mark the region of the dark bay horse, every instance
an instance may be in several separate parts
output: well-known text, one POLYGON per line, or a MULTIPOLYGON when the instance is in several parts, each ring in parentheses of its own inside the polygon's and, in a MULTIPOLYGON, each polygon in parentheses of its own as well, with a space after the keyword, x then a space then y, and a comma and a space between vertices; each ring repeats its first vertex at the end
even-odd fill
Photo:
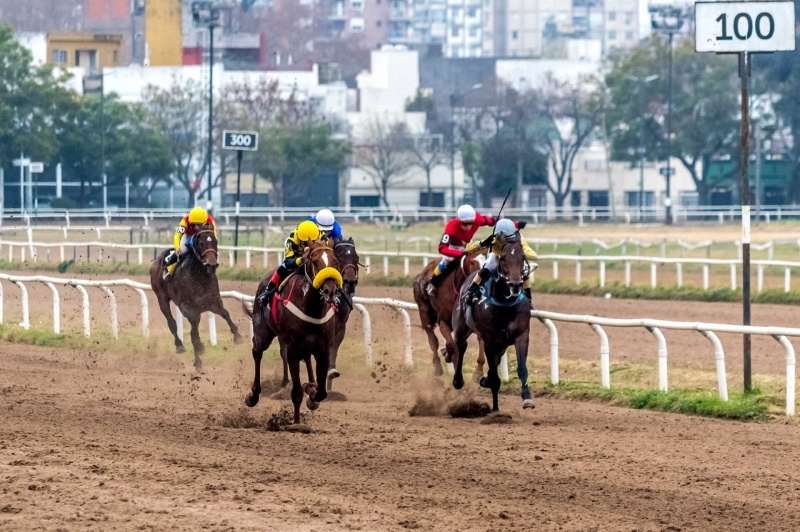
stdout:
MULTIPOLYGON (((339 301, 338 293, 342 285, 342 277, 338 270, 339 263, 332 248, 326 242, 309 242, 305 251, 303 266, 278 289, 273 299, 267 307, 262 307, 256 299, 252 313, 254 335, 252 352, 254 360, 255 370, 253 385, 245 400, 247 407, 253 407, 258 403, 261 390, 260 370, 263 353, 277 336, 280 346, 281 356, 288 364, 292 382, 291 396, 294 407, 294 423, 300 423, 300 407, 304 393, 309 395, 307 403, 309 409, 315 410, 328 395, 323 379, 321 388, 317 383, 311 363, 311 355, 316 359, 316 374, 319 379, 327 378, 331 350, 336 332, 336 321, 334 317, 339 301), (301 384, 300 362, 305 362, 308 374, 308 382, 301 384)), ((272 275, 271 271, 259 285, 256 296, 263 291, 272 275)))
POLYGON ((464 297, 470 285, 470 280, 464 282, 454 308, 452 320, 455 340, 458 350, 454 360, 455 372, 453 379, 453 387, 460 390, 464 384, 462 366, 468 338, 473 332, 483 340, 489 367, 488 376, 480 379, 481 387, 490 388, 493 396, 493 411, 498 411, 498 394, 501 384, 498 372, 498 367, 504 351, 512 345, 516 346, 517 372, 522 388, 523 408, 534 408, 528 385, 527 357, 529 344, 530 306, 522 290, 523 280, 528 264, 519 238, 506 239, 499 235, 500 251, 497 269, 489 280, 484 283, 483 295, 479 301, 470 306, 464 303, 464 297))
MULTIPOLYGON (((426 333, 433 357, 434 375, 439 376, 443 375, 443 371, 439 356, 439 341, 435 333, 437 325, 444 338, 446 347, 443 353, 446 362, 454 362, 457 349, 452 334, 452 323, 453 309, 458 296, 459 289, 466 279, 472 279, 476 271, 480 269, 480 263, 478 257, 486 254, 486 249, 477 249, 463 255, 459 267, 446 274, 445 278, 441 282, 437 291, 431 297, 426 293, 425 286, 432 276, 438 261, 430 262, 416 278, 413 285, 413 291, 414 299, 418 306, 421 323, 426 333)), ((479 339, 479 355, 475 373, 476 379, 482 377, 485 361, 484 348, 483 344, 479 339)))
POLYGON ((189 249, 172 275, 172 280, 163 280, 163 272, 166 267, 164 260, 169 250, 160 254, 152 264, 150 270, 151 286, 158 300, 159 306, 167 321, 170 331, 174 337, 177 354, 185 352, 183 344, 177 333, 177 324, 170 307, 171 300, 188 320, 191 326, 190 334, 195 356, 194 363, 197 371, 202 371, 202 363, 200 357, 204 351, 204 346, 200 339, 198 327, 202 313, 209 311, 219 315, 225 320, 234 336, 234 342, 238 344, 243 340, 237 327, 224 307, 220 292, 216 271, 218 264, 218 243, 211 226, 203 226, 192 238, 189 249))
MULTIPOLYGON (((339 349, 343 341, 346 331, 346 325, 353 309, 352 301, 359 278, 359 258, 352 238, 347 239, 333 240, 333 246, 334 252, 339 262, 339 270, 342 276, 344 296, 348 299, 338 306, 335 316, 336 322, 336 330, 330 356, 330 364, 327 376, 326 386, 328 391, 332 390, 333 379, 340 377, 340 372, 335 368, 339 349)), ((283 361, 283 375, 282 386, 286 386, 289 381, 288 364, 284 356, 283 361)))

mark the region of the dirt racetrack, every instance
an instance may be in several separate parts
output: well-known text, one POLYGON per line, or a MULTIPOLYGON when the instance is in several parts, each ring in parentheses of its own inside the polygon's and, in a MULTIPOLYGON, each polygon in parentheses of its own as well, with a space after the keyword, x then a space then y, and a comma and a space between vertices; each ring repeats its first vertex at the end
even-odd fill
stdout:
POLYGON ((481 425, 478 421, 437 417, 409 417, 407 412, 419 390, 435 387, 430 381, 420 381, 390 364, 382 381, 342 377, 337 386, 350 400, 326 403, 308 419, 312 434, 265 431, 265 420, 280 408, 280 402, 265 400, 247 413, 240 410, 251 368, 244 353, 208 367, 208 374, 194 381, 187 360, 168 353, 56 349, 5 344, 0 349, 0 530, 650 530, 796 530, 800 521, 800 470, 793 466, 800 451, 800 430, 797 425, 745 424, 587 404, 537 399, 537 410, 522 412, 518 397, 502 397, 501 409, 514 415, 512 425, 481 425), (255 428, 229 428, 245 420, 255 428))

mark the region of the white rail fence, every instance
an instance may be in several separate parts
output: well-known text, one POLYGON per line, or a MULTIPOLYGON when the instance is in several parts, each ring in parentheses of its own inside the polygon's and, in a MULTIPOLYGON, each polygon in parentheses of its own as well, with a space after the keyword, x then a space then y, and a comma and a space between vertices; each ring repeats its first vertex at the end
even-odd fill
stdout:
MULTIPOLYGON (((589 325, 600 338, 600 380, 603 387, 611 387, 610 369, 611 353, 607 335, 603 327, 641 327, 651 332, 656 340, 659 381, 659 390, 668 392, 668 353, 666 339, 661 330, 697 331, 711 341, 714 351, 719 396, 723 400, 728 401, 727 378, 723 346, 715 333, 753 334, 773 337, 784 347, 786 370, 786 412, 789 417, 795 415, 796 393, 796 362, 794 349, 787 337, 800 337, 800 328, 746 326, 711 323, 673 321, 650 319, 622 319, 557 313, 535 310, 530 314, 547 327, 550 337, 550 379, 553 384, 559 384, 559 336, 554 322, 583 323, 589 325)), ((0 274, 0 279, 15 284, 20 290, 23 319, 19 327, 30 329, 29 299, 26 283, 39 283, 50 288, 53 300, 53 331, 60 335, 60 298, 56 286, 70 286, 78 290, 82 297, 83 335, 90 337, 90 308, 87 288, 95 287, 103 291, 110 300, 111 333, 114 338, 118 338, 117 302, 112 288, 121 287, 135 290, 140 298, 143 337, 149 336, 149 310, 145 290, 151 290, 151 286, 127 279, 113 280, 95 280, 71 279, 42 276, 19 276, 0 274)), ((354 307, 362 315, 366 365, 372 366, 372 326, 368 306, 386 306, 396 311, 403 321, 404 350, 403 364, 413 365, 412 332, 409 310, 417 310, 417 304, 389 298, 368 298, 354 297, 354 307)), ((252 304, 253 296, 231 291, 220 293, 224 297, 252 304)), ((212 345, 217 345, 214 315, 209 313, 209 331, 212 345)), ((508 360, 505 355, 500 370, 502 380, 508 381, 508 360)), ((3 323, 3 288, 0 282, 0 323, 3 323)), ((179 335, 183 336, 183 320, 178 311, 179 335)))

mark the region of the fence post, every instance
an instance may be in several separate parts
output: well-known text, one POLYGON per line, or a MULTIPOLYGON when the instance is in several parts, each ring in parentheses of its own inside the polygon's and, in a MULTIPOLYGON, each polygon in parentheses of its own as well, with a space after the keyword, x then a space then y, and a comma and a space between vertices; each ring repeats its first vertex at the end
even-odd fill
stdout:
POLYGON ((4 295, 3 290, 2 283, 0 283, 0 324, 3 324, 4 322, 3 310, 4 304, 4 295))
POLYGON ((730 268, 730 269, 731 290, 736 290, 736 285, 737 281, 736 276, 736 265, 731 263, 730 268))
POLYGON ((677 285, 679 289, 680 287, 681 289, 683 280, 682 275, 682 265, 681 261, 676 263, 677 269, 677 285))
POLYGON ((655 262, 651 262, 651 287, 656 289, 657 285, 657 266, 655 262))
POLYGON ((15 284, 20 288, 21 292, 21 303, 23 316, 23 320, 19 326, 26 330, 30 329, 29 310, 29 305, 27 289, 23 283, 17 281, 15 284))
POLYGON ((790 290, 790 267, 786 266, 785 271, 784 288, 785 292, 789 292, 790 290))
POLYGON ((133 289, 139 294, 140 298, 142 321, 142 333, 144 337, 149 337, 149 311, 147 298, 146 294, 142 289, 138 288, 133 289))
POLYGON ((89 298, 88 293, 85 288, 81 285, 74 285, 75 288, 81 293, 82 297, 83 319, 83 333, 86 338, 90 337, 90 317, 89 298))
POLYGON ((216 324, 215 315, 213 312, 208 312, 209 326, 209 332, 210 342, 212 346, 216 346, 217 344, 216 324))
POLYGON ((706 262, 703 266, 703 288, 704 290, 708 290, 709 286, 709 266, 706 262))
POLYGON ((229 267, 233 268, 235 264, 234 259, 234 254, 233 250, 229 250, 229 254, 228 252, 229 258, 229 267))
POLYGON ((369 313, 364 305, 358 303, 354 303, 354 308, 360 312, 362 316, 364 333, 365 355, 365 360, 367 367, 372 367, 373 363, 372 356, 371 333, 371 321, 369 313))
POLYGON ((580 286, 581 280, 581 264, 580 260, 576 260, 576 284, 580 286))
POLYGON ((625 262, 625 287, 629 287, 631 283, 631 261, 627 260, 625 262))
POLYGON ((728 396, 724 352, 724 351, 718 338, 713 331, 698 331, 712 342, 715 352, 715 358, 719 395, 723 401, 728 401, 728 396))
POLYGON ((608 339, 604 330, 598 324, 590 324, 591 328, 595 331, 600 338, 601 378, 601 383, 602 387, 607 389, 610 388, 610 359, 608 339))
POLYGON ((389 261, 388 256, 385 255, 383 258, 383 273, 384 277, 388 276, 389 270, 389 261))
POLYGON ((757 287, 757 291, 760 292, 763 290, 764 271, 764 267, 763 264, 758 264, 758 270, 757 287))
POLYGON ((795 416, 795 410, 796 400, 795 396, 796 384, 796 373, 795 368, 796 362, 794 349, 792 345, 785 336, 774 336, 775 339, 780 342, 785 349, 786 361, 786 415, 790 417, 795 416))
POLYGON ((553 262, 553 278, 554 280, 558 280, 559 276, 558 261, 556 260, 554 261, 553 262))
POLYGON ((55 334, 60 334, 60 301, 59 294, 55 286, 50 282, 46 282, 45 284, 50 290, 52 294, 53 298, 53 330, 55 334))
POLYGON ((138 263, 141 265, 143 262, 143 250, 140 246, 138 249, 138 263))
POLYGON ((392 308, 401 315, 403 322, 405 340, 404 361, 404 365, 413 366, 412 345, 412 335, 410 318, 405 309, 393 306, 392 308))
POLYGON ((365 268, 365 273, 366 275, 370 275, 371 273, 371 257, 369 256, 366 257, 365 268))
POLYGON ((666 393, 668 390, 668 377, 667 354, 667 347, 665 338, 662 332, 657 327, 647 327, 648 330, 656 337, 658 346, 658 359, 659 381, 659 390, 666 393))
POLYGON ((602 289, 605 285, 605 273, 606 275, 605 266, 605 261, 601 259, 600 264, 600 286, 602 289))
POLYGON ((409 257, 404 257, 404 276, 409 276, 409 257))
POLYGON ((550 379, 552 384, 557 385, 559 382, 559 367, 558 350, 559 346, 557 329, 550 319, 543 318, 538 318, 540 322, 548 328, 550 335, 550 379))
POLYGON ((119 330, 118 327, 118 317, 117 304, 115 296, 112 290, 106 286, 99 286, 103 291, 109 297, 111 320, 111 331, 113 339, 118 339, 119 330))
POLYGON ((251 250, 249 249, 247 249, 245 254, 246 264, 246 268, 249 269, 251 265, 251 250))

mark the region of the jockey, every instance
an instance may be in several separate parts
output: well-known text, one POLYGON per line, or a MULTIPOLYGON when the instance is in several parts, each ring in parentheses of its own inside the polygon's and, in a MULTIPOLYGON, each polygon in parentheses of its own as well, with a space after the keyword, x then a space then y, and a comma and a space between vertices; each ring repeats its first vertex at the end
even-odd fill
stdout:
POLYGON ((315 222, 307 220, 300 223, 296 229, 290 234, 285 243, 285 261, 277 268, 264 291, 259 295, 258 299, 262 307, 266 307, 272 296, 285 278, 302 264, 303 256, 308 241, 317 241, 326 239, 315 222))
POLYGON ((438 247, 441 256, 441 260, 434 270, 433 276, 426 286, 426 291, 430 296, 435 292, 443 277, 456 266, 464 251, 466 245, 471 240, 479 228, 483 226, 494 226, 496 222, 495 218, 477 213, 471 205, 463 205, 458 208, 457 217, 448 222, 438 247))
MULTIPOLYGON (((536 260, 537 254, 527 243, 523 237, 517 232, 519 228, 525 228, 526 222, 514 222, 509 219, 502 219, 497 221, 495 233, 478 243, 472 243, 467 246, 467 252, 484 246, 490 248, 485 264, 476 275, 465 296, 465 301, 470 305, 478 299, 478 291, 482 283, 487 279, 497 270, 500 251, 500 245, 498 241, 498 236, 503 235, 507 237, 518 235, 526 258, 532 261, 536 260)), ((529 272, 526 272, 523 278, 523 284, 524 292, 527 297, 532 309, 532 299, 529 272)))
POLYGON ((194 207, 187 216, 181 220, 174 236, 174 250, 165 257, 165 263, 167 267, 164 273, 164 279, 170 279, 180 259, 180 256, 188 251, 188 244, 190 237, 197 233, 200 227, 205 225, 213 227, 214 236, 217 237, 217 230, 215 222, 213 218, 206 210, 201 207, 194 207))
POLYGON ((315 222, 324 233, 328 240, 342 240, 342 233, 340 225, 335 220, 334 214, 328 209, 322 209, 315 216, 310 219, 310 221, 315 222))

